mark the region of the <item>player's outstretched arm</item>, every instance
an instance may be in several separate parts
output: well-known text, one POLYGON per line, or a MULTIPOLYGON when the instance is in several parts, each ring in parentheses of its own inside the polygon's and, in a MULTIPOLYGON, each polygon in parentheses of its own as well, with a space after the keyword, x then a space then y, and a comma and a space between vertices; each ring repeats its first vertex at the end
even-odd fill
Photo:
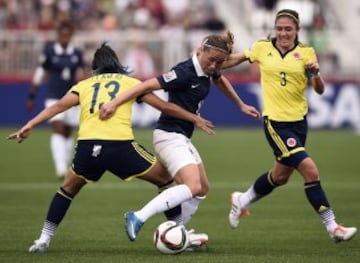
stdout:
POLYGON ((20 143, 28 137, 29 137, 33 128, 39 124, 51 118, 57 114, 64 111, 73 106, 78 104, 79 102, 78 95, 72 93, 68 93, 60 100, 55 104, 50 107, 45 109, 38 114, 19 130, 18 131, 7 136, 6 139, 10 140, 15 139, 20 143))
POLYGON ((141 97, 142 101, 165 113, 174 117, 182 119, 191 122, 200 129, 209 135, 214 135, 215 133, 213 129, 214 128, 213 124, 209 121, 196 114, 190 112, 173 103, 165 101, 160 98, 152 93, 148 93, 141 97))
POLYGON ((247 57, 242 53, 232 53, 234 54, 230 54, 227 59, 223 62, 221 68, 224 69, 236 66, 247 60, 247 57))
POLYGON ((243 113, 248 115, 256 119, 260 119, 260 114, 256 108, 245 103, 242 100, 238 95, 231 84, 228 79, 223 76, 220 77, 220 78, 214 81, 215 83, 228 98, 233 101, 236 105, 243 113))

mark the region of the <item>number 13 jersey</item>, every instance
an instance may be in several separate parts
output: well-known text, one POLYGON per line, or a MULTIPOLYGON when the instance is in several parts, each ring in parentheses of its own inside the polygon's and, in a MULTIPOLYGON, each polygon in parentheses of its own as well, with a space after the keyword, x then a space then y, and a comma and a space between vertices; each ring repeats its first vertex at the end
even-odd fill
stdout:
POLYGON ((81 110, 80 119, 80 123, 78 135, 78 140, 133 140, 134 138, 131 122, 132 108, 135 99, 130 100, 119 106, 113 116, 107 120, 103 121, 99 119, 99 110, 102 104, 108 102, 123 92, 131 88, 140 83, 139 80, 122 74, 114 73, 107 73, 94 76, 80 82, 68 91, 78 95, 81 110))

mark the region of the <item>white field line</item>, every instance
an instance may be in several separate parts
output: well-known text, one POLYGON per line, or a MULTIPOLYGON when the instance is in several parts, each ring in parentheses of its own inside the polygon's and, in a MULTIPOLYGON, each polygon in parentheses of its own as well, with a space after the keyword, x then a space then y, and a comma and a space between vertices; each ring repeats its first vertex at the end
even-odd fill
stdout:
MULTIPOLYGON (((0 191, 28 191, 49 190, 56 189, 61 185, 58 183, 31 182, 27 183, 0 183, 0 191)), ((108 182, 101 182, 101 181, 97 183, 89 183, 86 187, 86 189, 95 190, 122 189, 151 189, 155 187, 145 182, 122 182, 122 181, 110 183, 108 182)), ((210 183, 211 190, 222 189, 232 189, 245 190, 254 182, 248 182, 242 181, 236 182, 232 181, 228 181, 220 182, 219 181, 210 183)), ((327 182, 322 184, 325 189, 337 189, 360 189, 360 182, 327 182)), ((304 188, 302 183, 293 182, 283 187, 284 190, 289 189, 300 188, 304 188)))

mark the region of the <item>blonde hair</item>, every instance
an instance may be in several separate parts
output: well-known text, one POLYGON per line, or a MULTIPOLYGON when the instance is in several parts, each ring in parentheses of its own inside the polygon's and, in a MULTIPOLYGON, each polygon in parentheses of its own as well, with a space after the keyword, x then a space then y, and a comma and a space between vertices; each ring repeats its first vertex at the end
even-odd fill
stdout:
POLYGON ((202 42, 202 47, 203 45, 204 49, 210 48, 215 49, 222 52, 227 54, 231 54, 233 49, 234 40, 234 36, 232 32, 228 30, 226 30, 223 35, 212 34, 205 37, 202 42))

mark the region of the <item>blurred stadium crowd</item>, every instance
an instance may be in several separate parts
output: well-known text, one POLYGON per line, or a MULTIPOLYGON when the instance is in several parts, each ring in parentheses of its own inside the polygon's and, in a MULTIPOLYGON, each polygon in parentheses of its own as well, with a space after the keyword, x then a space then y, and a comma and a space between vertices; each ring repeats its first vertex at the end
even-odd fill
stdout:
MULTIPOLYGON (((23 77, 31 75, 36 64, 38 55, 44 43, 54 38, 54 29, 59 21, 70 18, 75 23, 77 30, 74 43, 85 50, 85 59, 90 60, 94 49, 103 41, 108 41, 118 53, 124 64, 131 66, 138 77, 147 77, 167 69, 176 62, 187 57, 202 37, 209 31, 220 31, 228 28, 235 33, 237 48, 241 50, 248 47, 257 38, 266 37, 272 30, 274 12, 281 8, 293 8, 299 11, 302 25, 300 40, 315 46, 324 74, 356 77, 360 67, 359 62, 353 60, 353 55, 345 51, 357 48, 354 52, 359 52, 358 37, 351 40, 352 33, 347 28, 346 20, 342 21, 341 13, 335 0, 216 0, 47 0, 0 0, 0 71, 0 75, 23 77)), ((347 0, 345 11, 349 15, 350 10, 360 11, 360 6, 356 0, 347 0)), ((241 66, 231 70, 237 73, 257 73, 255 68, 241 66)))

